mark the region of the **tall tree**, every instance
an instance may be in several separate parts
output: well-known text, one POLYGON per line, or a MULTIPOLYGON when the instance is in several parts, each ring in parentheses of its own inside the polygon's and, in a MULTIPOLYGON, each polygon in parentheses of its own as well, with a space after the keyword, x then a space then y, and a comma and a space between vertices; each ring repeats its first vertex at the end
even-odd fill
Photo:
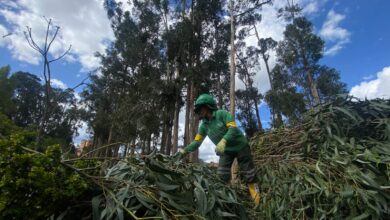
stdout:
POLYGON ((318 61, 322 58, 323 53, 324 43, 322 39, 314 34, 312 24, 305 17, 300 17, 294 19, 292 24, 288 25, 284 33, 284 40, 280 42, 277 51, 278 57, 282 63, 284 63, 289 70, 295 82, 305 90, 306 95, 309 106, 313 107, 320 104, 321 102, 316 83, 315 81, 316 69, 318 61))
POLYGON ((13 94, 12 87, 12 83, 9 79, 10 73, 10 66, 4 66, 0 68, 0 95, 1 93, 0 100, 0 112, 10 117, 11 114, 15 111, 14 106, 11 100, 13 94))
POLYGON ((12 81, 13 87, 13 96, 12 100, 15 106, 16 106, 16 110, 12 116, 12 120, 14 121, 16 125, 23 127, 34 125, 36 126, 39 125, 44 109, 44 90, 41 84, 41 80, 35 75, 25 72, 16 72, 10 77, 10 81, 12 81))
POLYGON ((71 49, 72 45, 69 45, 68 49, 61 55, 57 57, 52 57, 50 54, 50 50, 53 43, 56 39, 60 28, 59 26, 54 26, 54 31, 52 30, 53 26, 51 19, 46 19, 47 24, 45 37, 43 41, 43 45, 38 45, 32 34, 32 28, 27 26, 24 33, 26 40, 31 48, 39 53, 43 59, 43 76, 45 88, 44 92, 45 96, 45 106, 41 121, 39 126, 37 138, 37 142, 40 143, 40 138, 43 134, 43 133, 46 128, 47 124, 50 119, 50 116, 52 112, 52 105, 51 101, 56 101, 56 98, 52 99, 52 95, 51 80, 51 69, 50 67, 51 63, 55 62, 61 59, 68 54, 71 49))
POLYGON ((346 84, 340 81, 340 74, 336 69, 328 67, 323 65, 324 66, 319 66, 318 71, 318 75, 316 79, 316 82, 321 100, 326 101, 324 102, 330 101, 335 99, 338 94, 343 94, 348 93, 347 89, 346 88, 346 84))
POLYGON ((287 68, 279 64, 277 64, 272 71, 272 90, 269 90, 266 94, 265 99, 270 107, 280 114, 273 122, 272 126, 278 128, 284 124, 282 117, 282 115, 285 117, 289 124, 293 124, 300 121, 302 115, 306 109, 304 99, 302 94, 298 92, 294 82, 291 79, 291 77, 288 72, 287 68))
MULTIPOLYGON (((259 50, 252 46, 247 48, 244 42, 239 42, 237 46, 238 50, 237 57, 239 61, 237 66, 238 78, 245 84, 245 89, 236 94, 238 99, 239 97, 243 103, 246 99, 247 103, 244 105, 240 104, 238 109, 242 112, 243 108, 253 109, 255 113, 256 123, 257 125, 253 127, 251 124, 251 128, 256 128, 255 131, 251 131, 252 135, 256 131, 262 131, 263 127, 261 122, 259 110, 260 100, 262 99, 262 95, 258 91, 258 89, 254 87, 254 78, 260 65, 259 60, 259 50), (246 47, 246 50, 242 49, 246 47)), ((248 117, 244 117, 241 113, 241 119, 246 118, 246 121, 250 121, 251 115, 249 114, 243 114, 248 117)), ((254 112, 250 109, 251 114, 254 112)), ((243 124, 248 124, 247 122, 243 124)))

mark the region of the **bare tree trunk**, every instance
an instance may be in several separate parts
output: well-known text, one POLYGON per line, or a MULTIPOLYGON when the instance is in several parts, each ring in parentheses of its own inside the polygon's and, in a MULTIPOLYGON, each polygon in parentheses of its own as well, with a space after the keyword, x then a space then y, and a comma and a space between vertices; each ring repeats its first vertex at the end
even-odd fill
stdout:
POLYGON ((181 6, 182 14, 182 18, 186 17, 185 16, 186 2, 186 0, 181 0, 181 6))
POLYGON ((124 159, 127 155, 128 150, 129 146, 129 142, 125 144, 125 147, 123 153, 123 157, 124 159))
MULTIPOLYGON (((272 77, 271 72, 269 66, 268 59, 269 61, 269 57, 266 56, 265 51, 266 50, 262 50, 263 52, 261 53, 264 63, 265 63, 267 72, 270 85, 271 92, 273 89, 272 77)), ((271 117, 271 118, 273 126, 275 126, 275 113, 273 109, 271 108, 270 107, 271 117)), ((255 32, 255 34, 259 43, 260 43, 260 37, 255 24, 253 25, 255 32)))
MULTIPOLYGON (((111 144, 112 140, 113 132, 113 125, 111 124, 109 132, 109 134, 107 142, 108 145, 111 144)), ((106 147, 106 151, 105 155, 106 157, 110 157, 112 156, 113 146, 108 146, 110 147, 106 147)))
POLYGON ((178 140, 179 122, 179 115, 180 111, 179 100, 176 100, 175 107, 174 117, 173 124, 174 128, 173 129, 173 138, 172 143, 173 141, 172 148, 172 154, 175 154, 177 152, 178 144, 178 140))
POLYGON ((160 149, 160 153, 164 154, 165 152, 166 141, 167 133, 167 126, 164 118, 166 117, 164 115, 163 118, 163 125, 162 125, 163 127, 161 140, 160 149))
POLYGON ((186 99, 186 106, 185 123, 185 131, 184 136, 185 134, 184 141, 184 146, 188 145, 190 142, 190 136, 189 138, 190 132, 189 127, 190 119, 191 103, 191 85, 192 84, 188 83, 186 99))
POLYGON ((149 135, 148 138, 147 143, 146 154, 150 154, 151 152, 151 135, 149 135))
POLYGON ((263 129, 260 116, 258 107, 258 103, 256 99, 252 100, 254 101, 255 108, 257 121, 259 131, 263 131, 263 129))
MULTIPOLYGON (((307 78, 308 84, 312 98, 313 98, 314 106, 316 106, 320 104, 321 103, 317 88, 315 83, 313 79, 309 69, 309 65, 306 59, 304 59, 304 67, 307 78)), ((301 54, 303 54, 302 52, 301 54)))
MULTIPOLYGON (((232 115, 234 119, 235 117, 235 76, 236 64, 236 60, 235 53, 236 55, 235 46, 235 22, 234 15, 235 17, 234 10, 234 0, 229 0, 230 20, 231 31, 230 42, 231 47, 230 56, 230 112, 232 115)), ((233 183, 237 182, 238 178, 238 164, 237 159, 235 159, 232 165, 231 174, 232 177, 231 182, 233 183)))
MULTIPOLYGON (((193 81, 191 84, 192 89, 191 90, 191 96, 190 104, 191 102, 190 109, 191 109, 190 114, 190 131, 189 139, 190 141, 194 140, 198 127, 199 122, 195 113, 193 110, 194 109, 194 105, 197 94, 197 90, 195 89, 195 85, 193 81)), ((190 161, 193 162, 198 162, 198 157, 199 153, 197 149, 196 151, 191 154, 190 157, 190 161)))
POLYGON ((222 109, 223 105, 223 96, 222 91, 221 78, 221 74, 218 73, 217 85, 218 95, 218 108, 221 109, 222 109))
POLYGON ((316 85, 310 73, 307 72, 307 77, 310 88, 311 94, 313 98, 314 106, 316 106, 320 104, 320 99, 316 85))
POLYGON ((132 141, 130 149, 130 156, 134 156, 135 152, 135 147, 136 149, 135 142, 136 144, 136 139, 135 137, 132 141))
POLYGON ((235 110, 235 74, 236 62, 235 53, 236 55, 235 48, 235 33, 234 4, 234 0, 229 0, 230 16, 230 25, 231 29, 230 42, 231 49, 230 54, 230 112, 233 116, 234 118, 235 110))
POLYGON ((170 155, 172 146, 172 120, 170 116, 168 127, 167 125, 167 131, 165 152, 166 155, 170 155))

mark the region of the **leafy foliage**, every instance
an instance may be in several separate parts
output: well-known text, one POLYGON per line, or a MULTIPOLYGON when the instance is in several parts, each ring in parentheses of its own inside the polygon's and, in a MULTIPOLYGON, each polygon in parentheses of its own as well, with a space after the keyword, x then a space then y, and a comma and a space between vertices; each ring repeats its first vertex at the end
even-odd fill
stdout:
POLYGON ((262 201, 259 208, 262 217, 267 219, 280 218, 312 218, 316 219, 325 218, 387 219, 390 215, 388 204, 390 204, 390 178, 389 174, 390 150, 390 100, 357 101, 349 98, 338 98, 335 102, 325 105, 316 112, 312 112, 305 117, 305 123, 297 127, 280 129, 257 137, 252 140, 252 145, 254 149, 255 161, 261 175, 261 187, 264 191, 262 201))
POLYGON ((30 131, 16 127, 4 115, 0 115, 1 123, 0 132, 1 136, 0 141, 0 218, 5 219, 23 219, 28 218, 32 219, 47 218, 53 215, 56 215, 63 211, 75 201, 81 200, 79 198, 86 190, 89 186, 86 180, 82 178, 79 174, 65 167, 61 163, 61 152, 58 145, 54 145, 47 148, 44 154, 34 151, 36 135, 34 131, 30 131))
POLYGON ((149 156, 142 158, 128 158, 117 163, 106 171, 104 179, 99 183, 103 190, 103 194, 93 198, 92 202, 95 219, 124 219, 128 218, 141 219, 148 217, 167 219, 241 219, 247 218, 243 207, 239 204, 239 200, 234 190, 225 186, 223 182, 219 180, 214 171, 211 170, 203 165, 195 164, 186 164, 174 158, 158 154, 149 156))
POLYGON ((0 86, 1 94, 5 94, 0 99, 0 112, 7 115, 10 120, 19 127, 33 129, 37 130, 40 126, 44 126, 37 149, 41 151, 46 150, 41 147, 51 145, 48 143, 56 144, 60 144, 61 148, 68 149, 70 143, 72 143, 73 134, 76 132, 78 123, 84 111, 77 106, 77 101, 73 92, 69 89, 64 90, 59 88, 51 88, 51 94, 50 107, 49 111, 50 115, 44 122, 43 117, 46 106, 44 104, 44 94, 45 86, 41 84, 41 80, 36 75, 26 72, 16 72, 10 75, 8 66, 0 69, 0 86))

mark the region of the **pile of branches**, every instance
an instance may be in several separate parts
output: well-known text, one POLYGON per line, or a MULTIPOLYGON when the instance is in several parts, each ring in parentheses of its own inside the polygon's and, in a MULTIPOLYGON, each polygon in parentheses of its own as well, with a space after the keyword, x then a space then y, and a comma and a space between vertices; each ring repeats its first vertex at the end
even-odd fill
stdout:
POLYGON ((84 155, 77 158, 61 153, 59 145, 48 146, 45 152, 35 151, 36 132, 16 127, 7 117, 0 114, 0 219, 150 219, 249 219, 241 199, 241 191, 231 186, 226 186, 218 177, 214 169, 210 169, 204 164, 195 164, 187 163, 176 156, 168 156, 154 153, 149 155, 138 155, 124 158, 110 157, 88 157, 84 155))
MULTIPOLYGON (((101 194, 95 196, 91 199, 93 219, 249 219, 244 208, 241 204, 235 189, 226 186, 218 177, 214 171, 203 164, 189 164, 174 157, 158 154, 135 157, 122 159, 116 162, 110 161, 106 161, 103 163, 98 163, 101 168, 106 167, 103 174, 97 175, 88 174, 92 169, 81 169, 77 170, 87 179, 90 180, 101 194), (107 162, 112 163, 107 166, 107 162)), ((72 165, 67 161, 68 167, 77 167, 77 164, 72 165)))
POLYGON ((251 142, 255 163, 258 168, 262 193, 262 200, 258 210, 260 218, 267 219, 304 219, 308 218, 321 219, 335 218, 340 219, 390 219, 390 213, 390 164, 390 100, 356 100, 348 96, 347 98, 340 98, 334 102, 320 107, 306 116, 303 124, 293 128, 283 128, 254 137, 251 142))

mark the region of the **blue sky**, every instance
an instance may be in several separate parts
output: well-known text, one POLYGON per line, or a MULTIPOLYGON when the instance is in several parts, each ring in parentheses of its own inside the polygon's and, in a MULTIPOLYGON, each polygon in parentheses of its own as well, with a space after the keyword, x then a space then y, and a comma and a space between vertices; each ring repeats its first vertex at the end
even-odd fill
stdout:
MULTIPOLYGON (((331 1, 324 7, 325 12, 332 10, 344 14, 346 18, 341 22, 341 26, 350 32, 350 42, 334 56, 325 56, 322 63, 340 70, 342 81, 347 83, 349 89, 368 78, 376 77, 376 73, 380 71, 385 67, 390 66, 390 15, 388 11, 390 7, 390 1, 382 0, 365 1, 359 0, 354 1, 340 1, 337 4, 331 1)), ((316 17, 313 21, 316 27, 320 28, 326 18, 326 13, 322 13, 320 16, 316 17)))
MULTIPOLYGON (((99 62, 94 56, 95 51, 104 52, 106 45, 114 39, 110 24, 102 5, 102 0, 0 0, 0 66, 11 65, 11 72, 20 71, 30 72, 41 76, 42 70, 42 65, 39 55, 33 52, 28 46, 23 35, 26 25, 32 27, 34 36, 39 40, 44 36, 45 21, 42 16, 53 18, 54 23, 61 26, 59 38, 53 46, 52 56, 56 57, 60 54, 72 43, 72 49, 70 55, 52 65, 52 75, 56 81, 52 83, 61 87, 73 87, 82 81, 88 73, 99 66, 99 62), (13 33, 6 37, 2 36, 13 33)), ((303 12, 314 24, 315 32, 324 39, 326 44, 325 55, 321 63, 335 68, 340 71, 342 81, 346 83, 350 93, 361 98, 390 97, 390 12, 390 1, 384 0, 341 0, 337 1, 327 0, 294 0, 303 6, 303 12)), ((286 0, 275 0, 272 6, 263 7, 263 20, 258 26, 261 37, 272 37, 276 40, 281 40, 286 23, 276 18, 278 8, 285 4, 286 0)), ((265 92, 270 88, 263 63, 255 80, 256 84, 261 92, 265 92)), ((262 105, 261 114, 265 126, 269 121, 269 114, 266 107, 262 105)), ((274 65, 276 59, 273 52, 269 64, 274 65)), ((248 39, 247 45, 256 44, 256 39, 248 39)), ((237 78, 237 87, 243 86, 237 78)), ((85 129, 81 133, 85 135, 85 129)), ((185 118, 181 114, 181 119, 185 118)))

